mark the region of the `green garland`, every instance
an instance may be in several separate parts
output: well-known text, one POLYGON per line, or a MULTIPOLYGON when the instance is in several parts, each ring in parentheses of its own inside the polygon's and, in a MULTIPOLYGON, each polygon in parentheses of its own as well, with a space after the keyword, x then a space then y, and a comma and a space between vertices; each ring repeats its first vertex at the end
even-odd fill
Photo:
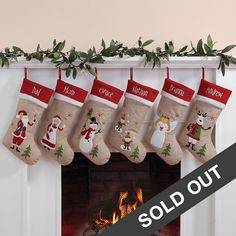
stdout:
POLYGON ((236 46, 236 45, 230 45, 221 50, 214 49, 215 44, 209 34, 205 43, 201 38, 195 47, 191 41, 190 50, 188 45, 185 46, 178 50, 175 50, 173 41, 165 42, 164 49, 160 47, 156 47, 155 50, 150 51, 145 48, 154 42, 154 40, 143 41, 139 38, 135 46, 130 48, 117 41, 112 40, 108 45, 102 39, 101 49, 97 51, 95 47, 90 48, 87 52, 77 51, 75 47, 72 47, 69 51, 65 52, 63 50, 65 46, 65 41, 61 42, 54 40, 52 49, 42 50, 39 44, 38 45, 36 51, 31 53, 26 52, 20 48, 15 46, 11 48, 5 48, 5 50, 0 52, 0 63, 1 67, 9 67, 10 62, 15 61, 17 62, 17 58, 23 57, 28 61, 35 59, 41 62, 46 58, 49 58, 51 62, 55 64, 56 67, 60 67, 65 71, 67 78, 72 74, 73 78, 76 78, 77 74, 77 69, 84 70, 88 70, 91 74, 95 75, 94 69, 91 65, 91 63, 105 63, 104 57, 113 57, 118 56, 121 58, 124 56, 128 56, 132 57, 137 56, 142 56, 145 58, 144 65, 151 64, 152 68, 161 66, 161 61, 164 60, 169 61, 169 56, 210 56, 220 56, 220 61, 218 69, 221 69, 223 76, 225 73, 225 66, 229 66, 231 64, 236 64, 236 58, 225 53, 227 53, 236 46))

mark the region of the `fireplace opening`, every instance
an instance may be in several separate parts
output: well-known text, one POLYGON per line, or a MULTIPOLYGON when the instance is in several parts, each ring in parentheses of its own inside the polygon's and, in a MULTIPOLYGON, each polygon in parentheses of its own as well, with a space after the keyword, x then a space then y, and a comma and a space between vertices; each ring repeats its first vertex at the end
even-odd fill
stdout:
MULTIPOLYGON (((110 161, 103 166, 96 166, 80 153, 76 153, 74 160, 70 165, 62 167, 62 236, 85 236, 96 235, 100 233, 104 230, 124 217, 144 203, 177 181, 180 177, 180 165, 170 166, 163 161, 154 153, 149 153, 144 161, 138 165, 131 162, 119 153, 112 153, 110 161)), ((180 220, 178 218, 160 230, 152 234, 152 236, 180 236, 180 220)))

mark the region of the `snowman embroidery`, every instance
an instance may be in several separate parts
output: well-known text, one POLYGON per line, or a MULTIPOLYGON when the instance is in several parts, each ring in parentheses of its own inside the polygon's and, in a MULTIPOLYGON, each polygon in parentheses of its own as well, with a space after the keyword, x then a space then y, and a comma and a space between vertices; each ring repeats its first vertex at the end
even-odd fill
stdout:
POLYGON ((122 115, 122 116, 115 127, 115 130, 120 133, 122 133, 122 127, 125 126, 126 122, 125 124, 125 114, 122 115))
POLYGON ((93 147, 93 142, 94 136, 98 133, 97 130, 98 126, 98 122, 97 122, 95 117, 91 117, 90 120, 89 128, 87 130, 85 126, 81 133, 80 144, 80 148, 82 152, 87 153, 91 151, 93 147))
POLYGON ((61 128, 60 126, 61 122, 61 117, 57 115, 52 118, 52 122, 48 125, 47 130, 42 140, 41 141, 42 145, 49 150, 54 150, 56 148, 57 138, 57 131, 63 131, 65 127, 65 125, 64 124, 61 128))
POLYGON ((178 121, 177 120, 173 121, 171 121, 170 117, 162 114, 160 118, 157 114, 157 117, 155 123, 155 130, 151 138, 151 143, 154 147, 158 148, 162 148, 165 140, 166 134, 167 133, 169 133, 174 130, 177 125, 178 121))

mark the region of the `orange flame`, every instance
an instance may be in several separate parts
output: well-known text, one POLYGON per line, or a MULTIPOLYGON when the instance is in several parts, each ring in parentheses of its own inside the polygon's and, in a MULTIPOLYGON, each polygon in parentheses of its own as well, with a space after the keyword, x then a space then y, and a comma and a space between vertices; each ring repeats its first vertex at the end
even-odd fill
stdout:
POLYGON ((136 196, 136 200, 133 204, 125 203, 124 202, 127 198, 129 193, 127 192, 120 192, 119 198, 118 201, 118 208, 119 210, 113 212, 112 214, 112 218, 110 219, 105 219, 102 215, 102 210, 99 211, 98 218, 95 222, 96 222, 96 224, 103 226, 108 226, 116 223, 121 219, 125 217, 125 216, 129 214, 133 211, 137 209, 137 207, 143 204, 143 198, 142 189, 140 188, 136 188, 136 193, 135 191, 136 196))

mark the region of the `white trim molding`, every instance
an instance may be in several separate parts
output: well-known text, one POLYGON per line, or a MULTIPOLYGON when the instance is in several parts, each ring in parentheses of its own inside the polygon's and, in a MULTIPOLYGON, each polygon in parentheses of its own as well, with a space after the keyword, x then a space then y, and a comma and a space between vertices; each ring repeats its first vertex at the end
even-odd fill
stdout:
POLYGON ((70 98, 58 93, 55 93, 54 96, 54 98, 60 100, 60 101, 64 101, 70 104, 80 107, 82 107, 83 103, 82 103, 71 98, 70 98))
POLYGON ((149 101, 148 100, 143 98, 127 92, 125 93, 125 97, 135 100, 141 103, 150 107, 153 105, 153 102, 149 101))
POLYGON ((184 101, 184 100, 173 95, 164 91, 161 92, 162 96, 163 96, 170 99, 171 100, 172 100, 182 105, 187 106, 189 105, 189 102, 188 101, 184 101))
POLYGON ((225 108, 225 104, 222 103, 217 101, 210 98, 205 97, 200 95, 197 95, 196 98, 199 102, 200 101, 205 102, 214 106, 218 108, 223 109, 225 108))
POLYGON ((44 108, 47 108, 48 106, 48 104, 43 102, 38 99, 31 96, 27 94, 20 93, 19 96, 19 98, 27 100, 32 102, 44 108))
POLYGON ((114 109, 115 109, 119 106, 118 105, 112 102, 107 100, 91 94, 89 96, 89 100, 90 100, 102 103, 114 109))

